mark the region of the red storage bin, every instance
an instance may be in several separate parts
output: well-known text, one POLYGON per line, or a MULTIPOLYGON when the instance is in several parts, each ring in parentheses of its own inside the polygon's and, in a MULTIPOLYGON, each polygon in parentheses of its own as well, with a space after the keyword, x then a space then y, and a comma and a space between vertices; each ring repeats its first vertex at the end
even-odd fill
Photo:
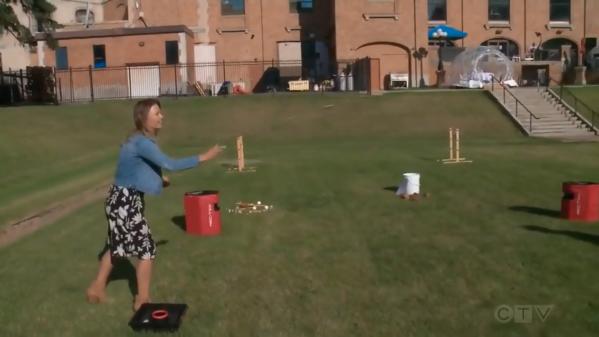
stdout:
POLYGON ((219 201, 218 191, 197 191, 185 193, 184 199, 184 203, 186 230, 188 234, 205 236, 218 235, 221 229, 220 210, 218 205, 219 201))
POLYGON ((569 220, 592 221, 599 221, 599 184, 587 182, 565 182, 562 187, 564 194, 562 199, 561 212, 561 217, 569 220))

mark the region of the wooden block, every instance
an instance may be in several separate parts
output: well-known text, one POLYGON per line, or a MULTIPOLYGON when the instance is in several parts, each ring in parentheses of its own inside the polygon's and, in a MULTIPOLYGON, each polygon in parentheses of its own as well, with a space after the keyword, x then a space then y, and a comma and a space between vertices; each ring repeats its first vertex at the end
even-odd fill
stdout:
POLYGON ((237 145, 238 165, 238 169, 240 172, 244 170, 245 165, 244 154, 243 142, 243 138, 244 137, 241 136, 237 137, 237 145))

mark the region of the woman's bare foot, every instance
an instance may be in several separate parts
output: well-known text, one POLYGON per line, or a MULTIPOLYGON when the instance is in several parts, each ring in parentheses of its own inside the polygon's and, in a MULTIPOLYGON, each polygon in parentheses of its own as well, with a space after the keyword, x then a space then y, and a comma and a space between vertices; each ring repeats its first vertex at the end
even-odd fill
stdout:
POLYGON ((86 291, 86 295, 88 303, 96 304, 104 301, 105 299, 105 288, 99 285, 94 282, 86 291))
POLYGON ((138 295, 136 295, 134 300, 133 307, 133 311, 135 312, 145 303, 150 303, 151 301, 149 297, 141 297, 138 295))

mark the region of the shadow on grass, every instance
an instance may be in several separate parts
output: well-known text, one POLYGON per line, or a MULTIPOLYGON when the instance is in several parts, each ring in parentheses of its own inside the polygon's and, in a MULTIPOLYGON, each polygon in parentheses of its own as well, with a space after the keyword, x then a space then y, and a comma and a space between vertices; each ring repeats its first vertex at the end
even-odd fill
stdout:
MULTIPOLYGON (((138 291, 137 285, 136 270, 134 266, 128 258, 113 258, 112 261, 113 267, 108 279, 107 285, 114 281, 125 280, 127 281, 130 292, 132 296, 137 295, 138 291)), ((159 240, 155 242, 156 246, 160 246, 165 245, 170 241, 167 240, 159 240)), ((106 246, 97 257, 99 261, 108 248, 106 246)))
POLYGON ((233 169, 237 168, 237 165, 236 164, 228 163, 222 163, 219 165, 225 169, 233 169))
POLYGON ((397 191, 398 187, 399 186, 386 186, 388 187, 384 187, 383 190, 390 191, 394 193, 397 191))
POLYGON ((526 230, 538 232, 546 234, 561 235, 569 237, 578 240, 593 244, 599 246, 599 236, 597 235, 575 231, 565 230, 555 230, 539 226, 529 225, 523 226, 526 230))
POLYGON ((135 268, 129 260, 125 258, 120 258, 116 259, 113 259, 113 268, 111 273, 108 279, 108 284, 114 281, 122 280, 126 280, 128 282, 128 286, 131 293, 134 297, 138 292, 136 274, 135 268))
POLYGON ((555 210, 529 206, 512 206, 508 208, 513 211, 523 212, 538 215, 545 216, 553 218, 560 218, 560 211, 555 210))
POLYGON ((171 218, 172 223, 176 225, 178 227, 183 231, 186 231, 185 218, 185 216, 181 215, 177 216, 175 216, 171 218))

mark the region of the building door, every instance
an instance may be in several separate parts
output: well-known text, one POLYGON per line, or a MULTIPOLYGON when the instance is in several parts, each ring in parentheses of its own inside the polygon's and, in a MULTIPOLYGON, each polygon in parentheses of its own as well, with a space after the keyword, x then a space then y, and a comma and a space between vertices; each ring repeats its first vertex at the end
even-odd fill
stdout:
POLYGON ((128 66, 127 69, 129 74, 130 84, 129 92, 131 97, 135 98, 144 97, 158 97, 160 90, 160 71, 158 65, 149 65, 147 66, 128 66))
POLYGON ((278 42, 278 54, 280 74, 282 78, 294 78, 296 79, 302 76, 302 46, 301 42, 297 41, 291 41, 287 42, 278 42))
MULTIPOLYGON (((209 85, 214 84, 218 82, 217 73, 217 68, 215 48, 215 44, 195 44, 194 47, 195 79, 204 85, 209 85)), ((208 86, 203 86, 206 88, 208 86)))
POLYGON ((329 66, 330 62, 328 45, 323 41, 316 41, 317 68, 316 69, 317 78, 321 79, 329 77, 329 66))
POLYGON ((408 77, 410 72, 409 63, 409 55, 404 51, 398 48, 395 52, 391 53, 385 53, 380 55, 379 78, 379 88, 387 88, 392 74, 403 78, 408 77))

